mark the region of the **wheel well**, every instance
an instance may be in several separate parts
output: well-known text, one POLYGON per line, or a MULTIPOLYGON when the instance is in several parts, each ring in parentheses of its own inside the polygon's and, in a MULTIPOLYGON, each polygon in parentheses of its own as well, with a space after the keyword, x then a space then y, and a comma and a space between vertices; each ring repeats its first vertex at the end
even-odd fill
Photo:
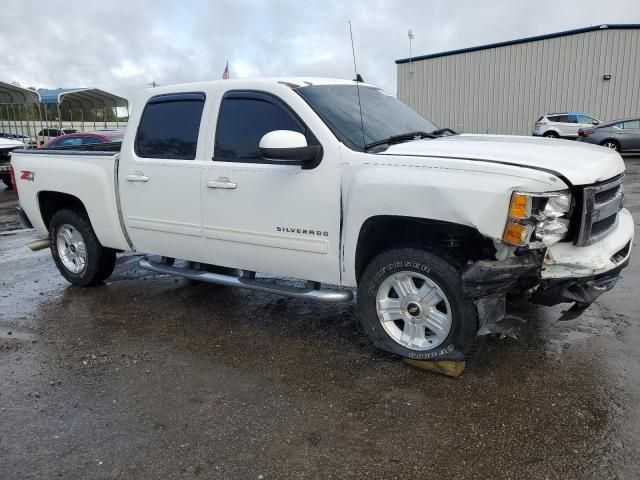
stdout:
POLYGON ((390 248, 410 245, 423 247, 433 251, 439 252, 457 261, 462 265, 468 261, 489 258, 493 258, 495 254, 495 248, 492 241, 471 227, 454 223, 410 217, 386 216, 377 216, 368 219, 361 227, 356 248, 355 267, 356 280, 359 280, 366 266, 376 255, 390 248))
POLYGON ((86 210, 81 200, 74 196, 65 193, 50 191, 43 191, 38 194, 38 200, 42 219, 48 230, 51 219, 57 211, 67 208, 76 210, 87 216, 86 210))
POLYGON ((611 142, 617 144, 615 145, 620 145, 620 144, 616 139, 612 138, 606 138, 600 142, 600 145, 602 145, 608 142, 611 142))
POLYGON ((550 133, 554 135, 559 136, 559 134, 556 130, 550 129, 543 133, 543 136, 545 136, 550 133))

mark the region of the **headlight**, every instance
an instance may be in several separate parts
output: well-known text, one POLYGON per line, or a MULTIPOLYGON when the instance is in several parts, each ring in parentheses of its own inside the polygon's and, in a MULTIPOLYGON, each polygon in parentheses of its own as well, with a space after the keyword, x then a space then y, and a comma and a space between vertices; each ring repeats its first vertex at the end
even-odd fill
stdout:
POLYGON ((569 221, 566 217, 571 207, 571 195, 569 191, 546 193, 531 193, 513 192, 511 199, 507 223, 503 235, 503 241, 516 246, 528 246, 535 248, 549 246, 562 240, 568 233, 569 221))

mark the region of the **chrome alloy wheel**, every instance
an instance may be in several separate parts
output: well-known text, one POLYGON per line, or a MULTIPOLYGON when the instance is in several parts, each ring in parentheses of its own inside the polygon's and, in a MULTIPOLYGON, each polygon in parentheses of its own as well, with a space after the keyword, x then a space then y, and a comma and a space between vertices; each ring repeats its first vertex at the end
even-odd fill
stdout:
POLYGON ((616 143, 611 141, 606 141, 601 145, 610 149, 617 150, 617 148, 618 148, 616 143))
POLYGON ((423 275, 412 271, 401 271, 391 275, 382 282, 378 290, 376 298, 376 306, 378 317, 383 327, 389 336, 400 345, 413 350, 424 351, 430 350, 442 344, 449 334, 452 326, 452 314, 450 305, 443 291, 434 281, 423 275))
POLYGON ((68 224, 63 224, 59 229, 56 238, 57 253, 65 268, 71 272, 76 274, 83 271, 87 262, 87 257, 86 246, 83 238, 79 231, 74 227, 68 224))

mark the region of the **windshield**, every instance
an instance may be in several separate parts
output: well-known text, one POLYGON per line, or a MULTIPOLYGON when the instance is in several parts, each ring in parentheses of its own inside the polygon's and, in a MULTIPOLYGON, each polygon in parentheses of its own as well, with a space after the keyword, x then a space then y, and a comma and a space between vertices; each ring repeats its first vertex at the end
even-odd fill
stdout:
POLYGON ((366 86, 359 87, 362 110, 362 127, 361 123, 357 89, 355 85, 318 85, 299 88, 295 91, 303 97, 343 143, 356 150, 364 150, 365 146, 394 136, 406 134, 412 132, 421 132, 432 133, 439 128, 396 98, 383 93, 380 89, 366 86))

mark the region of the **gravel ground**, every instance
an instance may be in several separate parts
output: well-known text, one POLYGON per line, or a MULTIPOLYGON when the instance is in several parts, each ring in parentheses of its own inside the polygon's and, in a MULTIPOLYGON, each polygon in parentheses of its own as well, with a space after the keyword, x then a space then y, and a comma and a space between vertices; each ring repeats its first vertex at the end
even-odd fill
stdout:
MULTIPOLYGON (((359 329, 353 305, 317 305, 304 300, 200 284, 138 271, 135 255, 122 255, 116 271, 106 285, 91 289, 72 288, 58 275, 47 250, 34 253, 23 247, 35 234, 21 229, 14 214, 15 196, 0 186, 0 473, 1 478, 129 479, 167 478, 275 479, 286 478, 454 478, 567 479, 640 478, 640 327, 636 296, 640 277, 639 263, 634 260, 615 290, 601 297, 578 321, 556 322, 564 307, 546 308, 516 302, 509 308, 529 321, 520 340, 486 338, 462 377, 454 379, 408 367, 396 358, 374 350, 359 329)), ((627 159, 626 204, 635 215, 640 214, 640 159, 627 159)))

